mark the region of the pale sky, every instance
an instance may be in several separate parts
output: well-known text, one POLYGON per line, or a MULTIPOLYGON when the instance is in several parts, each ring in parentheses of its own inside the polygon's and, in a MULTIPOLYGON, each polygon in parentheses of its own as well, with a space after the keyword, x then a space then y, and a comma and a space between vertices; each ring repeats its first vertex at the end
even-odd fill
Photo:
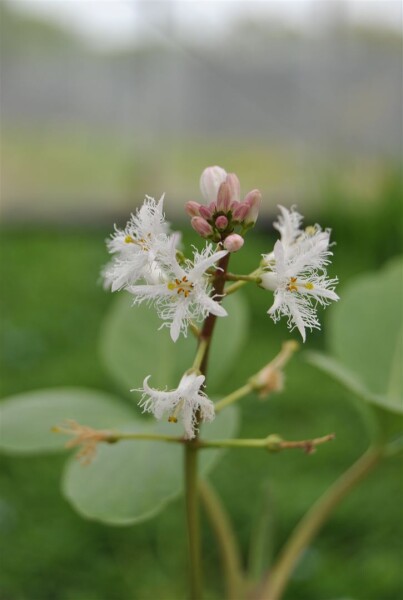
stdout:
POLYGON ((120 47, 130 44, 140 43, 146 39, 158 39, 158 25, 163 20, 166 26, 167 20, 183 34, 187 34, 192 38, 202 39, 220 35, 235 21, 244 16, 259 18, 265 17, 295 28, 301 28, 314 31, 321 28, 330 9, 333 14, 343 17, 352 23, 356 23, 389 27, 395 30, 402 30, 402 0, 230 0, 17 0, 6 0, 8 4, 19 10, 59 24, 81 35, 92 44, 101 48, 108 47, 120 47))

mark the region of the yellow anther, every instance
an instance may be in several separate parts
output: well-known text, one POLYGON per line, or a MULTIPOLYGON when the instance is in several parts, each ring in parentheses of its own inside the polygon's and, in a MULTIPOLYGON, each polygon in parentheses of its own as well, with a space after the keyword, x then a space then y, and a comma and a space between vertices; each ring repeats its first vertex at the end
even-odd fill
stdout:
POLYGON ((297 289, 297 286, 296 281, 297 283, 297 279, 296 277, 292 277, 291 276, 290 281, 287 285, 287 290, 292 292, 295 291, 296 293, 297 289))
POLYGON ((177 423, 178 421, 178 419, 174 416, 172 415, 168 417, 168 422, 173 423, 177 423))
POLYGON ((305 230, 306 233, 311 236, 315 234, 316 232, 316 227, 311 225, 306 227, 305 230))

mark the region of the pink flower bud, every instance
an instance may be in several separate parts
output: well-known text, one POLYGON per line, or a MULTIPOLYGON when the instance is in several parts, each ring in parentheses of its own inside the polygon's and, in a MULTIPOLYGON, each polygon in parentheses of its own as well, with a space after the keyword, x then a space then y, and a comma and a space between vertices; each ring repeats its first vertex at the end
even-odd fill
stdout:
POLYGON ((216 227, 220 230, 225 230, 228 225, 228 220, 226 216, 222 215, 220 215, 215 221, 215 223, 216 227))
POLYGON ((203 237, 207 237, 213 233, 213 229, 207 221, 201 217, 195 217, 191 218, 191 224, 194 229, 197 233, 203 237))
POLYGON ((230 186, 227 182, 223 182, 220 186, 218 193, 217 200, 217 210, 219 211, 228 212, 231 201, 231 193, 230 186))
POLYGON ((207 202, 214 202, 217 200, 217 196, 220 185, 226 180, 227 174, 225 170, 218 166, 213 166, 205 169, 202 174, 200 180, 200 189, 203 196, 207 202))
POLYGON ((233 211, 233 219, 236 221, 241 222, 243 221, 250 210, 250 207, 248 203, 242 202, 237 205, 233 211))
POLYGON ((199 213, 201 217, 202 217, 207 220, 209 220, 212 216, 212 212, 209 207, 208 207, 204 205, 200 205, 199 213))
POLYGON ((230 190, 231 200, 234 201, 240 201, 240 183, 238 177, 233 173, 229 173, 226 178, 226 182, 228 183, 230 190))
POLYGON ((225 239, 223 243, 224 247, 224 248, 230 252, 235 252, 239 250, 243 246, 244 242, 244 240, 240 235, 236 234, 232 234, 225 238, 225 239))
POLYGON ((200 204, 194 201, 190 201, 185 204, 185 210, 186 212, 190 217, 199 216, 199 210, 201 206, 200 204))
POLYGON ((245 218, 246 224, 254 224, 256 221, 258 216, 261 200, 261 194, 259 190, 253 190, 248 193, 244 200, 244 203, 249 205, 250 208, 245 218))

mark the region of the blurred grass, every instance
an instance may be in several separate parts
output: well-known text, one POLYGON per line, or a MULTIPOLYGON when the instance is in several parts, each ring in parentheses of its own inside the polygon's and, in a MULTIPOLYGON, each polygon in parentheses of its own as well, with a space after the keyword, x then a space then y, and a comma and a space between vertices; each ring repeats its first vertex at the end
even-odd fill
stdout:
MULTIPOLYGON (((174 503, 155 519, 132 528, 110 528, 80 519, 59 494, 59 477, 65 457, 25 458, 2 457, 0 512, 0 529, 3 539, 0 597, 5 600, 172 600, 186 597, 186 543, 181 500, 174 503)), ((98 326, 114 298, 97 286, 98 271, 107 258, 103 241, 108 231, 104 229, 3 228, 1 276, 4 291, 2 299, 2 395, 53 385, 82 385, 117 392, 102 368, 97 353, 98 326)), ((286 391, 263 402, 251 396, 242 401, 243 420, 241 436, 259 437, 275 431, 290 439, 304 438, 335 431, 338 438, 310 457, 296 451, 277 455, 245 450, 227 453, 211 478, 229 509, 241 542, 246 562, 251 532, 256 527, 263 495, 269 508, 271 527, 267 554, 278 549, 302 514, 324 490, 366 447, 368 440, 348 393, 306 364, 300 355, 288 366, 286 391)), ((391 460, 367 479, 337 511, 301 561, 285 597, 289 600, 329 600, 342 597, 370 600, 395 600, 401 591, 402 523, 399 503, 402 493, 401 469, 398 460, 391 460)), ((344 284, 358 273, 376 268, 401 251, 400 211, 401 181, 399 176, 390 177, 375 205, 363 207, 352 198, 343 198, 343 206, 352 206, 347 212, 341 211, 340 187, 330 179, 324 191, 327 202, 314 219, 332 228, 337 244, 332 274, 339 275, 341 297, 344 284)), ((285 323, 274 326, 266 314, 270 299, 266 293, 249 288, 244 291, 251 303, 252 319, 249 342, 224 391, 232 390, 276 352, 282 340, 289 338, 285 323)), ((204 518, 203 536, 207 598, 223 598, 223 589, 219 574, 219 555, 214 538, 204 518)), ((233 257, 233 271, 252 269, 260 253, 269 250, 274 240, 271 229, 249 236, 243 252, 233 257)), ((307 348, 323 348, 324 336, 317 332, 308 337, 307 348)), ((326 312, 322 315, 326 333, 326 312)))
POLYGON ((373 205, 380 197, 379 192, 389 175, 390 168, 384 161, 371 157, 333 156, 332 161, 318 148, 315 157, 308 153, 305 148, 266 143, 251 139, 216 140, 209 138, 179 138, 159 137, 155 139, 131 138, 59 126, 52 128, 6 128, 2 133, 2 211, 5 219, 11 217, 23 222, 31 219, 48 219, 84 210, 96 221, 102 213, 109 215, 114 211, 128 212, 142 199, 144 191, 153 196, 160 196, 161 191, 175 190, 175 195, 167 193, 173 215, 180 215, 183 202, 198 194, 197 183, 202 169, 209 164, 220 164, 229 171, 235 171, 241 179, 244 193, 256 186, 256 181, 268 200, 262 210, 267 214, 273 214, 273 204, 279 202, 300 202, 303 196, 304 206, 322 210, 322 189, 318 190, 318 179, 330 177, 332 190, 336 185, 340 193, 337 200, 345 207, 345 191, 353 191, 364 211, 367 204, 373 205))

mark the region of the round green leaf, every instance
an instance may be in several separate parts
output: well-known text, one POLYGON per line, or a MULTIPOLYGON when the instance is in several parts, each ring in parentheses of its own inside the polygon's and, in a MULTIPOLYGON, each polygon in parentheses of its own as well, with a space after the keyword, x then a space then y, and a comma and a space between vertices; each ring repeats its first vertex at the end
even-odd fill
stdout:
MULTIPOLYGON (((160 329, 161 321, 153 308, 146 305, 132 307, 132 296, 123 293, 118 297, 106 319, 101 333, 100 344, 101 357, 108 371, 119 385, 125 390, 140 387, 145 377, 151 374, 153 386, 175 388, 183 374, 191 365, 196 351, 196 341, 190 332, 187 338, 180 337, 177 342, 173 344, 167 327, 160 329)), ((217 392, 217 386, 228 374, 235 362, 246 336, 248 323, 247 305, 240 294, 224 299, 224 305, 228 312, 228 316, 217 319, 209 362, 208 385, 209 394, 217 392)))
POLYGON ((310 353, 306 356, 310 362, 331 375, 359 397, 382 409, 397 413, 403 413, 402 391, 402 264, 401 259, 393 261, 382 270, 358 278, 342 289, 340 302, 329 313, 328 331, 331 356, 327 357, 316 353, 310 353))
POLYGON ((0 450, 12 453, 38 453, 59 451, 63 449, 67 440, 66 436, 52 432, 51 428, 69 419, 74 420, 83 425, 89 425, 95 428, 106 428, 117 427, 133 419, 134 411, 125 407, 120 400, 106 393, 79 388, 58 388, 33 391, 9 397, 0 403, 0 421, 1 425, 0 450))
MULTIPOLYGON (((74 459, 70 460, 65 471, 62 485, 63 493, 79 513, 84 517, 114 525, 127 525, 141 522, 155 515, 170 501, 177 497, 183 489, 183 448, 181 444, 132 440, 119 442, 113 445, 100 444, 96 456, 90 465, 84 466, 74 459)), ((238 423, 238 413, 236 407, 230 407, 217 416, 215 420, 202 428, 202 436, 206 439, 218 439, 234 437, 238 423)), ((180 424, 133 422, 124 430, 134 432, 148 432, 178 435, 184 433, 180 424)), ((200 472, 203 476, 211 469, 222 452, 221 450, 204 450, 199 452, 200 462, 200 472)))

